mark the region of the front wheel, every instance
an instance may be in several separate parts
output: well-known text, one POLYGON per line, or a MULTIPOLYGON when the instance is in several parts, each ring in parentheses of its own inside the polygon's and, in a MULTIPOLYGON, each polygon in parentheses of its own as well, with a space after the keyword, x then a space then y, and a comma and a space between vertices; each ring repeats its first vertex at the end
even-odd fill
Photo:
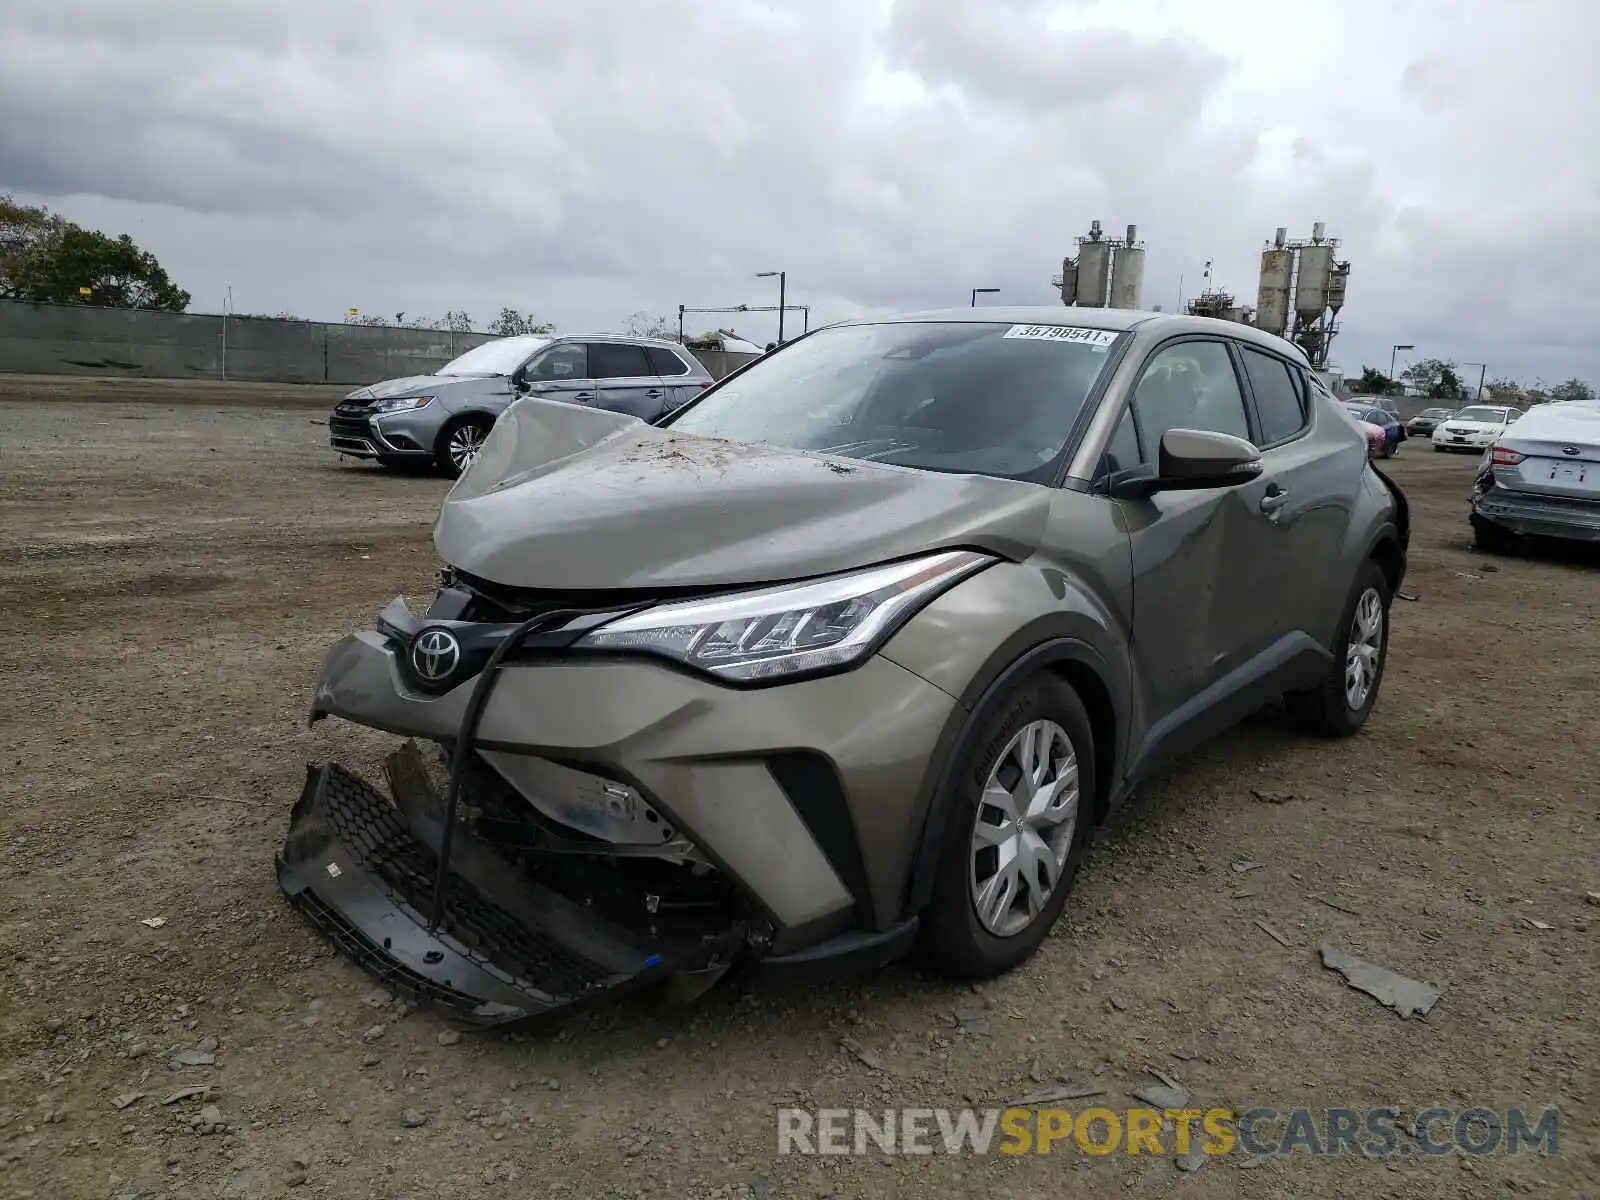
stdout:
POLYGON ((922 953, 938 970, 968 978, 988 978, 1010 970, 1034 954, 1059 916, 1082 859, 1093 811, 1095 761, 1091 725, 1079 696, 1067 683, 1045 674, 1025 682, 986 723, 981 734, 957 765, 958 788, 946 820, 932 899, 923 928, 922 953))
POLYGON ((437 445, 435 463, 439 473, 450 479, 458 478, 476 458, 493 425, 489 418, 481 416, 465 416, 450 422, 441 432, 437 445))
POLYGON ((1339 627, 1334 660, 1323 680, 1312 688, 1287 694, 1284 698, 1291 720, 1305 731, 1331 737, 1350 737, 1363 726, 1376 701, 1386 662, 1391 595, 1388 580, 1375 561, 1363 561, 1339 627))

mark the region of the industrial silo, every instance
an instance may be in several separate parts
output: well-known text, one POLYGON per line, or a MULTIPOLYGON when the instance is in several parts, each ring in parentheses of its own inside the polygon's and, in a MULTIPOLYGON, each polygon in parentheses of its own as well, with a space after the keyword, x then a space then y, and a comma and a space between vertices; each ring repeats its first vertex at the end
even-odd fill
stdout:
POLYGON ((1288 326, 1290 281, 1292 276, 1294 251, 1285 245, 1287 229, 1279 228, 1274 244, 1262 253, 1255 327, 1279 336, 1284 334, 1288 326))
POLYGON ((1300 247, 1298 269, 1294 292, 1294 307, 1298 324, 1308 324, 1317 321, 1328 307, 1329 285, 1333 262, 1333 246, 1324 241, 1324 223, 1316 222, 1313 226, 1311 244, 1300 247))
POLYGON ((1076 303, 1077 295, 1078 266, 1076 260, 1071 258, 1063 259, 1060 287, 1060 294, 1064 305, 1070 306, 1076 303))
POLYGON ((1116 248, 1111 273, 1111 288, 1110 307, 1121 309, 1139 309, 1141 305, 1145 251, 1137 242, 1137 225, 1128 225, 1125 244, 1116 248))
POLYGON ((1327 307, 1336 315, 1340 312, 1344 304, 1347 282, 1350 266, 1350 262, 1344 262, 1335 265, 1328 282, 1327 291, 1327 307))
POLYGON ((1111 244, 1096 237, 1080 240, 1077 268, 1076 293, 1078 307, 1105 307, 1111 262, 1111 244))

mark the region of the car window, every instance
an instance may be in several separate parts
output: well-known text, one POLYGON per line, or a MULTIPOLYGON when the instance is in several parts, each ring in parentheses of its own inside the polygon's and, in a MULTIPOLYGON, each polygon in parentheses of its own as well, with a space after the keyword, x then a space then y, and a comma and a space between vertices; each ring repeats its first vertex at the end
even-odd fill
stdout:
POLYGON ((1167 429, 1182 428, 1224 433, 1247 439, 1251 438, 1245 405, 1227 348, 1222 342, 1196 340, 1177 343, 1158 352, 1144 369, 1135 392, 1143 443, 1153 455, 1167 429))
POLYGON ((555 382, 586 379, 590 378, 587 367, 587 347, 581 343, 562 343, 548 349, 532 360, 524 372, 526 380, 537 382, 555 382))
POLYGON ((1246 347, 1240 347, 1256 404, 1263 445, 1273 445, 1291 438, 1305 427, 1306 423, 1301 391, 1291 373, 1289 365, 1279 359, 1246 347))
POLYGON ((662 376, 681 376, 689 373, 690 367, 675 353, 666 347, 650 346, 644 348, 653 373, 662 376))
POLYGON ((589 360, 592 377, 598 379, 629 378, 655 375, 648 362, 642 347, 635 345, 612 343, 590 343, 589 348, 589 360))

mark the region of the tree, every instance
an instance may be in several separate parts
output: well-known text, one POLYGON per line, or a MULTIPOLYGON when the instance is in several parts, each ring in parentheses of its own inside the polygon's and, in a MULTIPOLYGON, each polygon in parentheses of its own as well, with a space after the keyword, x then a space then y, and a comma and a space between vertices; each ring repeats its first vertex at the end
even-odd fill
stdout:
POLYGON ((1395 383, 1379 370, 1364 365, 1361 376, 1356 382, 1353 389, 1354 394, 1371 395, 1387 395, 1395 383))
POLYGON ((623 332, 631 336, 656 338, 677 341, 676 325, 665 316, 659 315, 653 316, 643 311, 638 311, 629 316, 624 323, 623 332))
POLYGON ((1454 363, 1436 359, 1423 359, 1407 367, 1400 375, 1402 380, 1424 392, 1429 398, 1443 398, 1459 400, 1466 395, 1454 363))
POLYGON ((507 307, 503 307, 498 317, 489 325, 488 332, 497 336, 511 336, 533 334, 546 334, 554 332, 554 324, 544 323, 535 323, 531 316, 522 314, 517 310, 507 307))
POLYGON ((1496 404, 1507 405, 1523 402, 1528 394, 1516 381, 1506 377, 1497 377, 1488 381, 1485 386, 1491 400, 1496 404))
POLYGON ((16 203, 10 194, 0 194, 0 299, 20 299, 24 264, 39 255, 48 255, 58 243, 67 222, 42 206, 27 206, 16 203))
POLYGON ((190 304, 190 294, 175 286, 154 255, 139 248, 127 234, 114 237, 80 227, 43 208, 17 205, 9 195, 0 198, 0 296, 34 302, 183 312, 190 304))
POLYGON ((1576 378, 1572 378, 1549 389, 1549 399, 1556 402, 1575 401, 1592 401, 1595 397, 1595 389, 1586 382, 1576 378))

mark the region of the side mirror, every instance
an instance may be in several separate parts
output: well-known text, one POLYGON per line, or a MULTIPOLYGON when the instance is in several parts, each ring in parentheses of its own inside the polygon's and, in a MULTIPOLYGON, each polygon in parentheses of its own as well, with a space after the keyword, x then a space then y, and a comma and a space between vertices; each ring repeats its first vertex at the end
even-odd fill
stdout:
POLYGON ((510 378, 512 390, 516 393, 525 393, 529 386, 526 371, 526 365, 515 368, 510 378))
POLYGON ((1160 440, 1157 473, 1130 479, 1116 486, 1115 494, 1132 498, 1147 496, 1161 491, 1198 490, 1230 487, 1256 479, 1262 474, 1263 468, 1257 448, 1247 440, 1223 433, 1179 428, 1166 431, 1160 440))

